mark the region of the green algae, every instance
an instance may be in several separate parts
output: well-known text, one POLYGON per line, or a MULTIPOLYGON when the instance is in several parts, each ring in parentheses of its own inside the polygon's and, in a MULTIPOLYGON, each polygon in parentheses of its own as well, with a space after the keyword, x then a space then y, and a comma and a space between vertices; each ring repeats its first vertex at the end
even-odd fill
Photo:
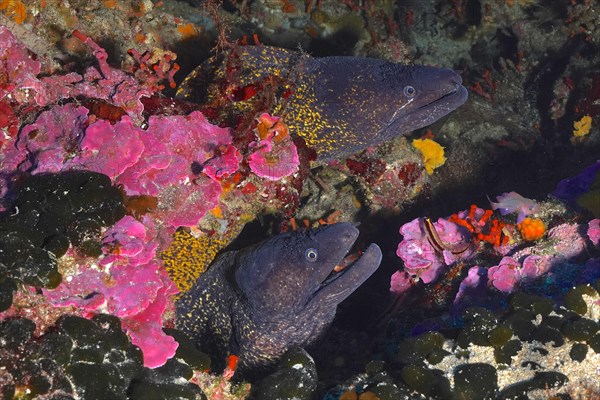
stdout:
POLYGON ((308 400, 312 399, 317 386, 317 374, 316 367, 312 358, 306 351, 298 347, 293 347, 286 352, 280 362, 277 370, 263 379, 253 389, 252 394, 256 400, 283 400, 287 399, 308 400))
POLYGON ((449 351, 440 348, 438 349, 434 349, 426 356, 426 360, 431 364, 434 365, 439 363, 442 362, 445 357, 451 354, 449 351))
POLYGON ((498 378, 496 369, 491 365, 483 363, 474 363, 458 366, 454 371, 454 394, 460 399, 468 400, 493 399, 498 390, 498 378))
POLYGON ((518 353, 522 348, 522 341, 514 339, 516 340, 511 340, 502 346, 494 349, 494 353, 495 359, 497 363, 502 364, 510 365, 512 362, 512 357, 518 354, 518 353))
POLYGON ((580 285, 568 291, 564 298, 564 304, 566 308, 579 314, 582 315, 586 314, 588 308, 586 303, 582 296, 585 295, 593 296, 598 294, 591 285, 580 285))
POLYGON ((566 322, 562 327, 561 331, 568 339, 576 341, 585 341, 589 339, 599 331, 598 323, 592 320, 585 318, 579 318, 572 321, 566 322))
POLYGON ((13 200, 7 208, 8 212, 0 220, 0 275, 4 278, 1 284, 0 309, 5 309, 12 304, 12 293, 17 283, 51 289, 57 287, 62 279, 57 267, 57 257, 63 256, 71 245, 75 246, 85 255, 97 256, 101 254, 100 234, 102 227, 111 225, 124 216, 125 212, 122 195, 119 189, 111 184, 110 179, 104 174, 82 171, 70 171, 65 173, 36 175, 25 178, 9 196, 13 200))
POLYGON ((535 390, 544 390, 561 387, 568 382, 568 378, 563 374, 556 372, 536 372, 533 378, 526 381, 520 382, 509 386, 500 392, 498 398, 505 399, 528 399, 528 392, 535 390))
POLYGON ((539 314, 545 316, 549 314, 554 308, 554 303, 550 299, 540 296, 526 294, 521 292, 517 292, 511 297, 510 302, 511 306, 515 309, 519 309, 519 308, 531 311, 536 315, 539 314))
POLYGON ((208 355, 198 350, 194 343, 184 334, 176 329, 164 328, 164 332, 174 338, 179 344, 179 345, 176 351, 175 358, 181 359, 194 370, 205 371, 209 370, 211 366, 211 360, 208 355))
POLYGON ((154 398, 169 399, 173 398, 202 399, 203 394, 197 386, 186 382, 192 375, 192 369, 175 357, 162 367, 152 370, 143 367, 141 350, 133 345, 122 329, 118 318, 107 315, 98 315, 90 320, 75 316, 62 316, 46 335, 34 337, 35 323, 25 318, 8 319, 0 322, 0 341, 3 345, 0 367, 5 372, 4 377, 8 379, 0 392, 5 398, 12 398, 18 389, 20 393, 26 391, 26 395, 19 394, 19 398, 28 399, 40 396, 55 399, 89 398, 94 399, 143 399, 154 398))
POLYGON ((587 345, 580 343, 574 343, 569 353, 570 356, 572 360, 576 361, 581 362, 586 358, 589 347, 587 345))
POLYGON ((491 330, 488 335, 488 341, 490 345, 495 346, 501 346, 507 343, 511 339, 513 335, 513 331, 511 327, 507 325, 503 324, 499 324, 499 325, 491 330))

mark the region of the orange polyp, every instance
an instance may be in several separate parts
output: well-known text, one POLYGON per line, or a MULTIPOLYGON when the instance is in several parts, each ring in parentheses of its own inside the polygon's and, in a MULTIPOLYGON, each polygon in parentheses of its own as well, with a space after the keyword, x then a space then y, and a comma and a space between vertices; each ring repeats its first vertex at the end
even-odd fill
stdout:
MULTIPOLYGON (((484 225, 493 214, 493 210, 486 210, 484 214, 480 220, 480 224, 484 225)), ((496 219, 495 221, 497 221, 496 219)))
POLYGON ((534 241, 539 239, 543 237, 545 233, 546 228, 542 220, 535 218, 528 218, 530 217, 524 219, 521 223, 517 224, 517 227, 522 236, 524 240, 529 241, 534 241))
POLYGON ((478 207, 474 204, 472 204, 470 208, 470 213, 469 211, 468 219, 473 220, 475 219, 475 215, 477 208, 478 207))

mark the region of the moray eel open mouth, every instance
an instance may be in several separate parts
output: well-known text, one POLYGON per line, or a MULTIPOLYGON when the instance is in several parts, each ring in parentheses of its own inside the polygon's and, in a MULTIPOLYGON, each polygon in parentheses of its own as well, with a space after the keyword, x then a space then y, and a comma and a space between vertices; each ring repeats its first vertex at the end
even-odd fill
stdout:
POLYGON ((382 254, 380 248, 375 244, 370 245, 359 255, 356 251, 351 251, 358 236, 358 229, 351 224, 341 223, 331 227, 336 231, 322 233, 335 238, 338 246, 330 253, 326 264, 330 269, 320 271, 323 277, 318 288, 308 302, 331 302, 340 303, 360 286, 377 268, 381 262, 382 254))

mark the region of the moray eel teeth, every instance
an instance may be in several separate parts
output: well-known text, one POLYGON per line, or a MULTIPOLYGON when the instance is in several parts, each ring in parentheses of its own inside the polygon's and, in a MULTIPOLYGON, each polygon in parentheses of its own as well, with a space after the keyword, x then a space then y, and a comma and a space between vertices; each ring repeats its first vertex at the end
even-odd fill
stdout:
POLYGON ((354 255, 349 255, 353 260, 338 271, 335 269, 345 260, 340 260, 331 273, 325 279, 310 301, 333 303, 338 304, 345 299, 373 273, 379 264, 381 257, 381 251, 377 245, 371 244, 367 249, 357 260, 354 255), (353 284, 358 284, 353 288, 353 284))

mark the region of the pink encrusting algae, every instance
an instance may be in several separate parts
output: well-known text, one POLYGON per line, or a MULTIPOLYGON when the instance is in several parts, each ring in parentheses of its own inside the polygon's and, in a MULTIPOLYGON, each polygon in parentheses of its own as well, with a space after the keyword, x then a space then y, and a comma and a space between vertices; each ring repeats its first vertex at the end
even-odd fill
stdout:
POLYGON ((155 94, 157 88, 151 84, 147 85, 122 71, 111 67, 107 62, 108 53, 88 37, 77 31, 72 34, 90 47, 97 62, 97 66, 90 66, 84 71, 83 75, 73 72, 63 75, 40 76, 42 69, 42 63, 34 59, 29 52, 4 25, 0 27, 0 74, 8 77, 8 84, 0 86, 0 99, 9 98, 20 103, 44 106, 56 103, 62 99, 80 97, 102 99, 110 102, 128 112, 132 118, 138 121, 142 121, 143 106, 140 99, 155 94))
POLYGON ((122 326, 134 343, 143 350, 145 365, 152 368, 160 366, 176 353, 177 343, 162 331, 162 317, 169 297, 178 292, 162 267, 161 263, 155 256, 158 245, 153 222, 145 215, 140 222, 130 216, 126 216, 104 233, 103 246, 103 254, 96 265, 80 265, 78 274, 70 277, 53 290, 44 289, 44 294, 52 305, 59 307, 73 306, 82 311, 84 316, 91 317, 99 312, 106 312, 121 317, 122 326))
POLYGON ((258 125, 256 131, 257 140, 249 144, 249 149, 251 153, 248 158, 248 163, 252 172, 261 177, 271 180, 277 180, 290 175, 297 171, 300 163, 296 146, 289 136, 287 126, 282 122, 280 118, 264 113, 258 117, 258 125))
MULTIPOLYGON (((397 254, 403 261, 403 269, 396 272, 391 276, 390 291, 396 295, 404 293, 421 280, 425 284, 436 283, 442 285, 445 279, 453 279, 452 266, 461 263, 469 270, 460 283, 453 303, 460 303, 466 297, 482 296, 489 290, 505 293, 512 293, 544 276, 552 276, 565 273, 561 269, 586 251, 586 236, 596 246, 600 240, 600 220, 594 218, 586 225, 574 223, 563 223, 553 226, 547 232, 548 243, 534 243, 521 234, 520 241, 516 230, 507 228, 514 226, 495 218, 491 210, 484 210, 473 205, 470 211, 461 211, 448 219, 441 218, 435 223, 426 218, 417 218, 401 226, 400 231, 403 237, 398 245, 397 254), (469 247, 461 245, 469 241, 473 244, 469 247), (469 266, 471 258, 478 265, 469 266)), ((518 213, 525 221, 528 214, 541 211, 541 205, 512 192, 499 197, 501 205, 495 204, 502 214, 518 213)))
POLYGON ((193 111, 186 115, 141 115, 145 110, 140 98, 151 96, 163 88, 162 81, 171 81, 176 68, 173 53, 166 52, 153 55, 132 53, 138 63, 156 62, 158 76, 149 76, 154 69, 132 75, 107 65, 107 52, 79 31, 72 34, 90 48, 96 61, 81 74, 72 72, 59 76, 44 69, 44 63, 37 59, 4 27, 0 27, 0 75, 8 78, 0 82, 0 110, 6 110, 0 122, 4 134, 0 143, 0 196, 4 196, 24 175, 83 170, 103 173, 122 189, 123 196, 151 198, 154 206, 139 215, 127 216, 102 233, 102 256, 97 260, 83 257, 71 248, 68 253, 72 267, 55 290, 43 289, 44 296, 54 307, 75 307, 88 319, 99 313, 109 313, 118 316, 131 340, 142 349, 146 367, 162 366, 175 352, 178 343, 162 332, 164 311, 171 307, 177 288, 170 279, 158 255, 168 244, 173 233, 180 227, 195 227, 208 212, 218 206, 226 181, 236 174, 245 155, 250 171, 269 182, 289 175, 298 170, 299 159, 297 150, 280 118, 265 114, 264 135, 259 135, 246 154, 234 146, 231 129, 211 124, 201 112, 193 111), (76 98, 97 99, 118 111, 118 118, 103 119, 90 102, 67 100, 76 98), (34 121, 19 127, 19 119, 13 111, 18 107, 27 106, 39 112, 34 121))
POLYGON ((588 223, 587 235, 590 240, 597 246, 599 246, 600 244, 600 219, 597 218, 592 220, 588 223))

